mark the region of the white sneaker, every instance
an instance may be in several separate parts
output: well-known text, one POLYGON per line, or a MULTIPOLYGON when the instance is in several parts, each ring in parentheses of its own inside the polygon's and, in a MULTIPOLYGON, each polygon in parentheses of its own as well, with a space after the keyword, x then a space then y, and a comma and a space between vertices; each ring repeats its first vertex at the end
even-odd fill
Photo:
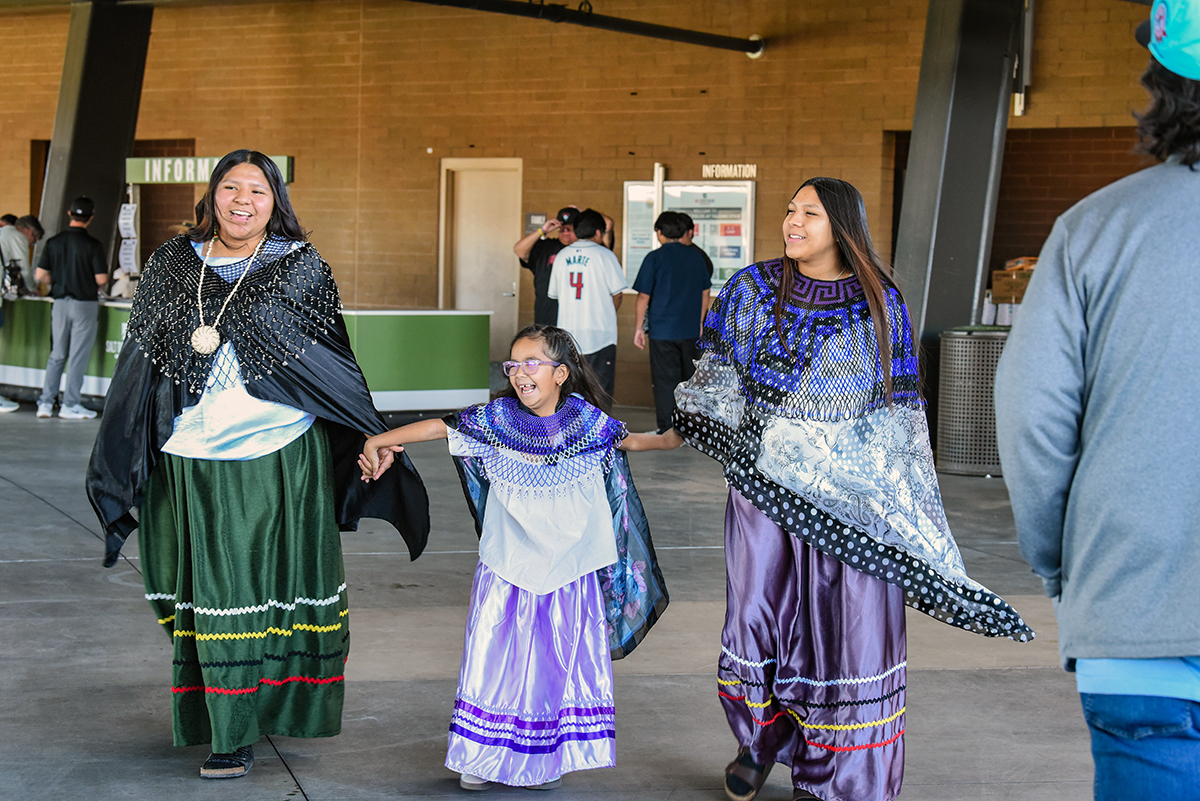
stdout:
POLYGON ((73 406, 64 406, 60 408, 58 416, 64 419, 92 419, 98 416, 96 412, 85 408, 81 405, 77 404, 73 406))
POLYGON ((51 418, 53 415, 53 404, 42 403, 38 403, 36 415, 39 418, 51 418))
POLYGON ((494 784, 490 781, 478 776, 466 773, 460 774, 460 787, 465 790, 478 791, 489 789, 494 784))
POLYGON ((19 404, 5 397, 0 396, 0 413, 4 413, 13 412, 19 409, 19 404))

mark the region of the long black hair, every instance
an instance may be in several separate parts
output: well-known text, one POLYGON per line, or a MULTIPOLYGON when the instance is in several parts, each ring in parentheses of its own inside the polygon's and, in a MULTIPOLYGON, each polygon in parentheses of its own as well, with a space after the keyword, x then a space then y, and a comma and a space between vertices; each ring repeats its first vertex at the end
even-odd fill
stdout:
POLYGON ((1151 103, 1145 112, 1133 114, 1138 123, 1137 130, 1140 140, 1137 150, 1162 161, 1174 155, 1179 155, 1181 163, 1194 169, 1193 165, 1200 160, 1200 82, 1180 76, 1164 67, 1152 57, 1140 80, 1142 84, 1151 94, 1151 103))
MULTIPOLYGON (((891 404, 893 390, 891 332, 887 309, 887 288, 896 289, 890 266, 874 249, 868 225, 865 204, 859 191, 847 181, 826 177, 814 177, 804 182, 793 196, 806 187, 813 186, 827 214, 837 247, 840 264, 855 275, 864 289, 875 331, 887 402, 891 404)), ((791 295, 799 265, 784 252, 783 268, 773 308, 776 333, 785 352, 793 356, 785 338, 782 327, 783 310, 791 295)))
MULTIPOLYGON (((589 403, 599 408, 604 408, 603 403, 609 399, 591 365, 581 355, 572 335, 559 327, 540 324, 532 324, 518 331, 510 343, 510 348, 522 339, 530 339, 540 343, 546 356, 568 368, 568 376, 561 386, 561 398, 576 392, 589 403)), ((514 388, 509 381, 497 397, 518 397, 514 388)))
POLYGON ((291 240, 307 241, 307 233, 301 226, 292 208, 283 176, 275 162, 260 152, 246 149, 239 149, 229 153, 220 160, 212 172, 206 193, 197 204, 195 209, 197 224, 187 232, 188 237, 197 242, 206 242, 219 232, 215 203, 215 193, 219 185, 231 169, 240 164, 250 164, 260 169, 266 178, 274 196, 274 206, 266 229, 268 234, 291 240))

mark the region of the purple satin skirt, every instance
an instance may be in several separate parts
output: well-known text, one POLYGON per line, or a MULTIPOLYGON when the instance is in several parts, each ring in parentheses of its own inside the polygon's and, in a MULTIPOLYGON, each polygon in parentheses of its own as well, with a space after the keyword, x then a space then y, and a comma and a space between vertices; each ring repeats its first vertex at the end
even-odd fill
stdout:
MULTIPOLYGON (((750 747, 753 760, 762 764, 778 762, 792 766, 793 787, 809 791, 824 801, 887 801, 899 795, 902 781, 906 667, 905 608, 903 590, 848 566, 778 527, 739 493, 731 490, 726 515, 727 608, 718 673, 719 695, 738 745, 750 747)), ((799 526, 816 525, 816 515, 799 526)))
POLYGON ((551 593, 539 596, 510 584, 480 562, 475 573, 458 688, 450 729, 446 768, 512 786, 528 786, 546 783, 568 772, 615 766, 615 711, 612 670, 601 589, 595 573, 588 574, 551 593))

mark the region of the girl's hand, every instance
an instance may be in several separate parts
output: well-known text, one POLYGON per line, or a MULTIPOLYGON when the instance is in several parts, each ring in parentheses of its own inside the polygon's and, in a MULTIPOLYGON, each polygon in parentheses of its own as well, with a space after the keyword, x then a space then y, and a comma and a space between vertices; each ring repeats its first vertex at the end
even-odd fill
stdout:
POLYGON ((671 450, 676 449, 683 445, 685 441, 676 430, 673 426, 662 434, 664 450, 671 450))
POLYGON ((628 451, 665 450, 672 450, 681 446, 685 442, 673 427, 662 434, 649 434, 631 433, 619 444, 618 449, 628 451))
POLYGON ((376 480, 393 465, 396 454, 404 450, 402 446, 379 446, 373 442, 374 438, 368 438, 363 450, 358 459, 358 464, 362 473, 361 480, 366 481, 376 480))

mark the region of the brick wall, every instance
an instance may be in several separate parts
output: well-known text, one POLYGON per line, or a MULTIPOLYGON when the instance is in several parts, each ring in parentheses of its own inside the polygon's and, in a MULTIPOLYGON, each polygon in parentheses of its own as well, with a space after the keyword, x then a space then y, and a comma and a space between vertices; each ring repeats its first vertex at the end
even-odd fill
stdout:
POLYGON ((18 216, 37 212, 36 203, 31 204, 32 157, 31 142, 51 139, 66 42, 68 13, 56 10, 52 12, 22 11, 0 11, 0 71, 4 76, 4 94, 8 101, 0 104, 0 214, 12 213, 18 216))
POLYGON ((1022 129, 1009 131, 1006 142, 991 255, 991 269, 1001 269, 1006 259, 1037 255, 1056 218, 1088 194, 1120 178, 1154 163, 1153 159, 1135 154, 1136 135, 1133 127, 1101 127, 1095 128, 1022 129))
MULTIPOLYGON (((388 0, 294 0, 290 2, 168 5, 155 10, 138 130, 139 139, 194 139, 197 155, 218 155, 243 146, 297 157, 292 199, 315 243, 332 264, 349 308, 428 307, 437 304, 438 159, 450 157, 515 157, 523 159, 523 212, 551 212, 570 202, 605 210, 620 223, 622 181, 651 179, 654 162, 666 163, 669 179, 698 179, 704 162, 758 163, 756 257, 777 255, 781 213, 794 188, 813 174, 835 175, 857 184, 865 198, 880 251, 891 251, 893 132, 910 129, 928 0, 816 0, 807 4, 752 0, 592 0, 598 13, 738 36, 759 33, 771 42, 763 58, 535 20, 388 0)), ((1116 0, 1040 0, 1030 113, 1012 120, 1012 129, 1123 126, 1145 98, 1135 79, 1146 59, 1131 37, 1146 8, 1116 0)), ((27 202, 29 140, 50 138, 68 12, 0 11, 0 61, 19 102, 0 109, 0 207, 21 214, 27 202)), ((650 404, 647 357, 631 347, 632 301, 623 308, 618 401, 650 404)), ((524 321, 532 318, 531 287, 526 276, 521 290, 524 321)))

